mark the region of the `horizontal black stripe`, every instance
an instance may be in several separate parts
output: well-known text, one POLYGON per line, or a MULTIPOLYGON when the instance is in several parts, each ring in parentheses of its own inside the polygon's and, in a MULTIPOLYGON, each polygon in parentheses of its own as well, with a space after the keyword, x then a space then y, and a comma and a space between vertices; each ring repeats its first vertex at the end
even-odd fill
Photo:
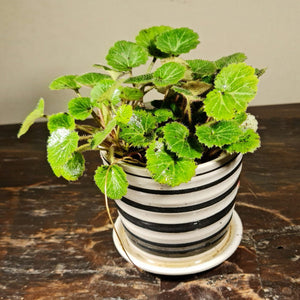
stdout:
POLYGON ((132 207, 143 210, 160 213, 171 213, 188 212, 190 211, 202 209, 210 206, 215 204, 219 202, 228 196, 236 187, 239 181, 239 178, 226 192, 219 196, 215 198, 205 202, 194 205, 189 206, 185 206, 179 207, 181 206, 173 207, 161 207, 146 205, 141 204, 131 200, 124 197, 120 200, 117 202, 121 201, 132 207))
POLYGON ((155 223, 139 219, 132 216, 123 211, 118 205, 117 201, 115 202, 118 208, 119 213, 126 219, 137 226, 154 231, 163 232, 174 233, 185 232, 195 230, 201 228, 206 227, 216 222, 222 218, 231 210, 235 202, 235 198, 229 205, 217 213, 207 218, 192 222, 188 223, 174 224, 167 224, 155 223))
POLYGON ((192 247, 178 248, 162 248, 164 247, 159 248, 152 246, 154 245, 141 243, 137 240, 136 241, 132 239, 131 240, 135 245, 143 250, 153 254, 161 256, 174 257, 184 257, 199 254, 209 250, 210 249, 214 247, 220 242, 221 242, 225 235, 227 231, 228 227, 228 224, 224 231, 224 229, 219 233, 205 242, 203 242, 197 245, 193 245, 192 247))
POLYGON ((229 225, 232 219, 232 215, 229 220, 223 227, 213 234, 203 239, 198 240, 191 242, 186 243, 182 243, 170 244, 153 242, 142 238, 133 233, 123 224, 122 225, 130 238, 135 240, 142 244, 149 245, 150 245, 156 248, 171 248, 175 250, 177 249, 175 248, 181 248, 194 247, 200 244, 202 244, 210 241, 223 234, 227 231, 229 225))
POLYGON ((205 185, 199 186, 192 188, 183 189, 177 190, 173 189, 169 190, 159 190, 147 189, 130 185, 129 185, 128 189, 129 189, 145 193, 161 195, 172 195, 185 194, 194 192, 206 189, 218 184, 224 181, 230 177, 238 170, 242 163, 242 159, 238 164, 231 172, 219 179, 215 181, 205 185))
POLYGON ((229 164, 237 158, 238 154, 234 154, 236 155, 232 155, 234 156, 232 157, 227 161, 226 161, 221 165, 216 168, 213 169, 205 172, 196 174, 196 176, 199 176, 204 175, 208 173, 210 173, 219 169, 223 167, 224 167, 229 164))

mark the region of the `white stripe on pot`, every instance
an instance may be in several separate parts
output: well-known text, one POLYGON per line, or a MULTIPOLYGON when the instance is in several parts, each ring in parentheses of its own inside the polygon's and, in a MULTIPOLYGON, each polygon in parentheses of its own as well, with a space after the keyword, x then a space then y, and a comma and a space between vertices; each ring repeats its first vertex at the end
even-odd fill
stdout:
POLYGON ((163 212, 165 213, 148 211, 133 207, 125 203, 121 200, 116 201, 117 206, 122 210, 128 214, 136 217, 144 221, 155 222, 153 223, 170 224, 174 223, 178 224, 191 222, 195 222, 201 219, 209 217, 215 214, 223 209, 229 205, 236 196, 238 187, 236 187, 229 195, 220 201, 214 204, 207 207, 186 212, 170 213, 163 212))
POLYGON ((188 243, 181 243, 180 240, 177 244, 157 243, 146 240, 132 234, 128 229, 124 227, 126 233, 134 244, 149 252, 160 255, 165 255, 169 257, 180 257, 188 255, 193 255, 195 251, 197 254, 201 252, 206 251, 213 247, 223 239, 230 225, 229 226, 231 220, 224 225, 221 229, 210 236, 209 237, 192 242, 188 243))
POLYGON ((181 243, 187 243, 194 242, 198 240, 207 238, 223 228, 227 222, 231 219, 233 208, 225 216, 218 221, 206 227, 197 229, 190 231, 186 232, 172 233, 160 232, 154 231, 144 228, 137 226, 124 218, 120 215, 121 220, 125 227, 137 236, 140 236, 146 240, 158 243, 176 244, 181 243))
POLYGON ((221 201, 227 197, 234 189, 238 189, 238 185, 239 181, 236 181, 226 192, 222 194, 217 197, 204 202, 202 200, 201 202, 194 205, 188 206, 173 206, 175 207, 167 206, 153 206, 141 204, 145 202, 142 200, 137 201, 133 201, 124 197, 123 198, 117 202, 121 201, 131 206, 148 212, 169 213, 175 213, 192 211, 204 208, 212 205, 221 201))
POLYGON ((173 233, 174 232, 178 233, 181 232, 185 232, 198 229, 199 228, 206 227, 216 222, 228 213, 234 205, 234 199, 231 203, 221 210, 210 216, 190 222, 186 223, 176 223, 170 224, 156 223, 147 221, 140 219, 135 216, 130 215, 118 208, 118 213, 131 222, 138 226, 143 228, 147 228, 153 231, 173 233))
POLYGON ((239 177, 242 167, 241 165, 232 176, 219 183, 214 186, 209 187, 204 190, 202 190, 186 193, 188 194, 183 194, 163 195, 155 194, 151 194, 139 191, 133 190, 129 188, 125 197, 129 199, 145 205, 154 206, 168 207, 183 206, 189 206, 208 201, 213 199, 223 194, 236 182, 239 177))

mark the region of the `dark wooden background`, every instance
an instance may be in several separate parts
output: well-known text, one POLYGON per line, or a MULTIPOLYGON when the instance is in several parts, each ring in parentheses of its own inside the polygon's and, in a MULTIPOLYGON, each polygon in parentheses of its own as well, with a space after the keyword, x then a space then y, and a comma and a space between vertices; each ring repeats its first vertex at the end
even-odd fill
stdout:
MULTIPOLYGON (((45 124, 36 124, 28 134, 19 140, 15 137, 20 125, 0 125, 0 294, 0 299, 165 299, 300 299, 300 199, 299 195, 300 175, 299 160, 300 138, 300 104, 254 107, 249 109, 257 118, 260 125, 259 129, 262 139, 262 147, 256 152, 245 156, 236 208, 243 222, 244 230, 242 243, 235 253, 221 265, 211 270, 190 276, 178 277, 157 276, 146 272, 139 273, 134 267, 121 258, 114 247, 111 235, 112 231, 105 212, 103 196, 93 183, 92 176, 100 159, 96 151, 87 154, 87 172, 79 181, 71 183, 53 176, 46 160, 46 153, 45 149, 47 132, 45 124)), ((113 209, 114 218, 117 212, 113 209)))

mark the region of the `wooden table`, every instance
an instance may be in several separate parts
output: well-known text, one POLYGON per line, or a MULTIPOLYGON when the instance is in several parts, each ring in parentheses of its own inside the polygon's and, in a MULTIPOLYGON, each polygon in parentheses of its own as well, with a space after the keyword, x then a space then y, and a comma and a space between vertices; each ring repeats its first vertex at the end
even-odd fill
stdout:
MULTIPOLYGON (((236 209, 243 221, 244 231, 242 243, 235 253, 221 265, 207 272, 183 277, 172 277, 158 276, 144 272, 140 273, 131 265, 121 258, 114 247, 111 236, 112 230, 106 215, 103 196, 93 183, 92 177, 99 160, 98 153, 89 153, 87 160, 87 171, 80 181, 72 183, 54 177, 46 161, 45 143, 47 132, 45 125, 41 123, 33 126, 32 130, 19 141, 15 136, 20 125, 5 125, 0 127, 0 262, 0 299, 193 299, 300 299, 300 203, 299 190, 300 168, 299 164, 300 134, 300 104, 274 106, 254 107, 249 110, 259 119, 262 148, 255 153, 245 156, 240 189, 237 199, 236 209)), ((117 212, 113 209, 114 218, 117 212)))

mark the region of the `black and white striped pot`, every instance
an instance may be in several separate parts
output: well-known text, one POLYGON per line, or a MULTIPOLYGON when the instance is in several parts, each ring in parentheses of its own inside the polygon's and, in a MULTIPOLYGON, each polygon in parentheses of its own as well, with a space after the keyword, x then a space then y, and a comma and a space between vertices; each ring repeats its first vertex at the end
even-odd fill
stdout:
MULTIPOLYGON (((116 202, 119 214, 118 227, 122 232, 122 236, 130 247, 144 254, 154 257, 177 259, 198 256, 204 253, 210 253, 219 247, 224 247, 225 239, 228 238, 234 210, 235 198, 238 189, 239 177, 242 166, 242 154, 229 155, 223 154, 216 159, 200 165, 196 168, 196 175, 187 183, 174 187, 159 184, 152 179, 147 169, 129 164, 121 164, 127 175, 129 185, 127 195, 116 202)), ((121 253, 125 258, 128 254, 121 253)))

